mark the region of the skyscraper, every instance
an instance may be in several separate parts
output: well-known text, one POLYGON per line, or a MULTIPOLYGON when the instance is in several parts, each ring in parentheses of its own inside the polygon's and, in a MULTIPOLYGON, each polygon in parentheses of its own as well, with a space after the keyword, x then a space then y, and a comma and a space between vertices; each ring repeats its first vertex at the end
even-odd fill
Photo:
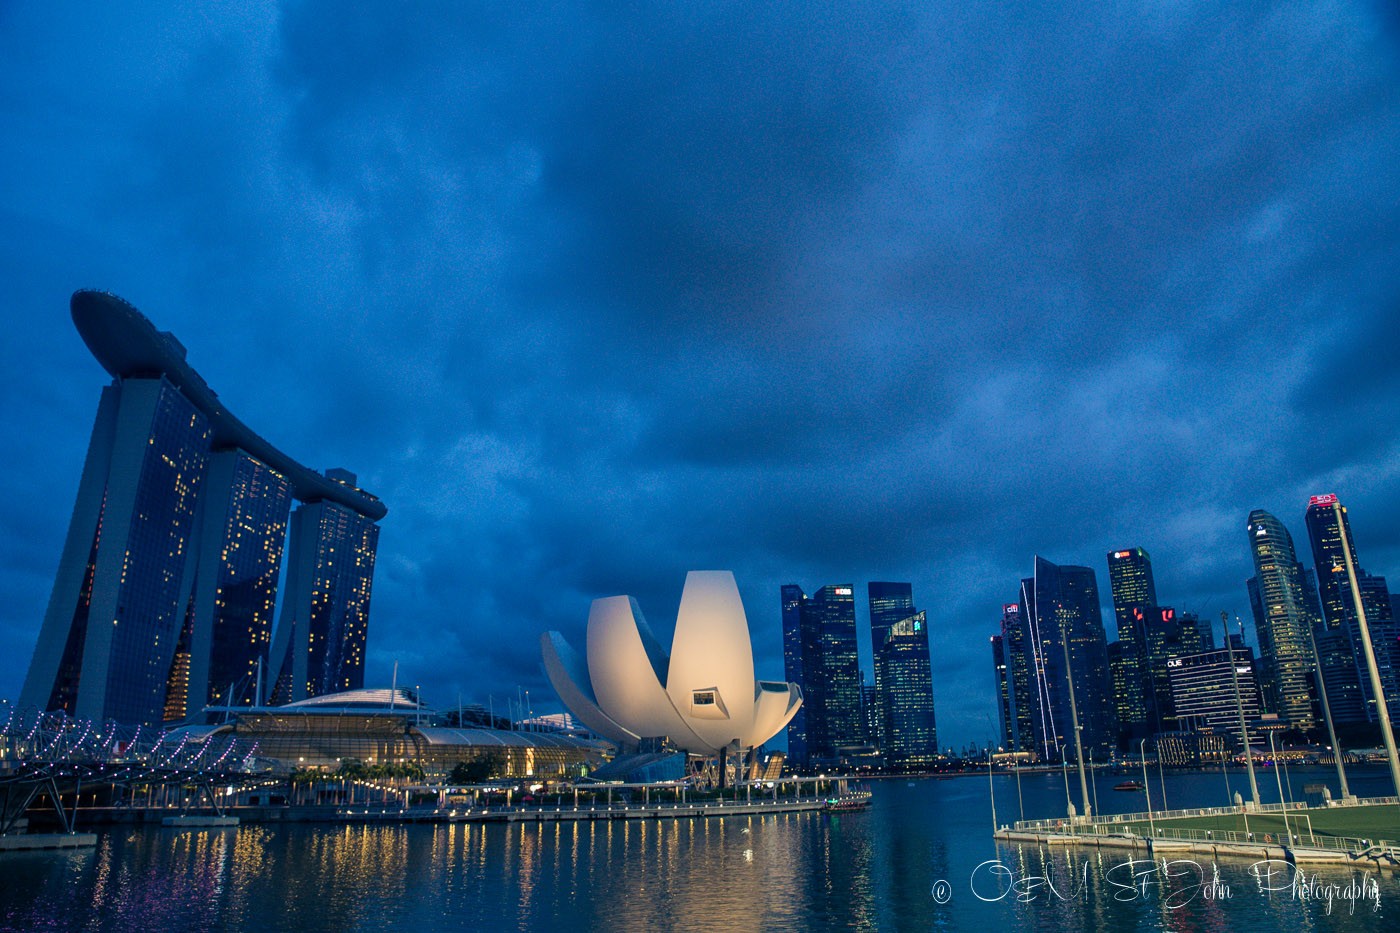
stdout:
POLYGON ((868 586, 876 693, 880 709, 880 747, 889 763, 896 766, 932 763, 938 752, 926 613, 914 610, 910 583, 871 582, 868 586))
POLYGON ((1318 639, 1318 654, 1322 665, 1334 722, 1377 721, 1377 714, 1348 567, 1354 569, 1384 695, 1389 699, 1392 717, 1400 712, 1400 683, 1397 678, 1394 628, 1385 578, 1371 576, 1362 571, 1349 524, 1348 511, 1332 494, 1312 497, 1305 516, 1313 557, 1322 616, 1318 639), (1345 557, 1350 552, 1351 564, 1345 557))
POLYGON ((19 703, 90 719, 134 723, 162 721, 169 671, 182 624, 184 571, 207 460, 210 429, 208 419, 165 377, 120 379, 103 391, 58 572, 19 703))
POLYGON ((1169 662, 1170 682, 1178 728, 1188 730, 1208 730, 1220 734, 1231 734, 1238 743, 1240 737, 1239 721, 1241 708, 1247 723, 1257 720, 1260 714, 1259 697, 1255 676, 1252 650, 1231 645, 1225 649, 1208 651, 1174 658, 1169 662), (1235 684, 1239 687, 1239 703, 1236 702, 1235 684), (1231 662, 1237 670, 1231 673, 1231 662))
POLYGON ((1197 616, 1189 614, 1178 614, 1173 607, 1145 606, 1132 609, 1144 637, 1146 652, 1139 665, 1143 678, 1143 686, 1149 717, 1147 724, 1155 734, 1178 729, 1170 676, 1174 659, 1203 652, 1207 648, 1197 616))
POLYGON ((1114 607, 1117 639, 1121 646, 1117 651, 1122 693, 1114 693, 1120 727, 1128 737, 1146 735, 1155 729, 1159 717, 1147 658, 1148 642, 1142 621, 1151 615, 1149 608, 1158 605, 1150 555, 1140 547, 1108 552, 1107 560, 1114 607))
MULTIPOLYGON (((322 694, 362 688, 363 684, 364 655, 378 533, 378 524, 334 502, 319 501, 302 504, 293 515, 287 586, 273 654, 274 664, 273 702, 284 703, 322 694)), ((336 469, 326 475, 353 488, 355 475, 336 469)))
POLYGON ((804 702, 787 726, 788 758, 796 767, 806 767, 810 759, 807 728, 808 715, 813 701, 807 694, 807 659, 811 659, 815 671, 819 645, 813 625, 804 625, 803 612, 806 597, 800 586, 789 584, 781 587, 781 614, 785 680, 798 684, 804 693, 804 702))
POLYGON ((1025 631, 1031 675, 1029 709, 1037 752, 1042 758, 1059 758, 1062 747, 1069 746, 1063 754, 1072 754, 1075 738, 1073 723, 1076 712, 1085 751, 1094 748, 1106 750, 1116 745, 1116 729, 1106 642, 1095 575, 1092 568, 1056 565, 1036 556, 1033 577, 1022 580, 1019 614, 1025 631))
POLYGON ((884 751, 886 742, 887 710, 885 685, 887 677, 884 658, 880 650, 893 626, 913 614, 912 587, 907 583, 872 582, 867 585, 869 603, 872 657, 874 672, 874 689, 877 700, 877 729, 873 742, 884 751))
POLYGON ((1005 699, 1008 715, 1008 732, 1007 747, 1011 750, 1039 755, 1042 745, 1035 737, 1035 728, 1032 710, 1038 703, 1038 693, 1031 688, 1036 683, 1033 644, 1026 619, 1022 616, 1020 603, 1003 604, 1002 629, 1002 644, 1006 662, 1005 699))
POLYGON ((796 584, 782 587, 785 666, 786 679, 801 686, 804 704, 789 727, 789 753, 800 768, 817 762, 838 762, 844 748, 860 745, 862 736, 859 668, 857 648, 853 588, 848 584, 824 586, 809 597, 796 584))
MULTIPOLYGON (((70 301, 74 323, 90 350, 115 379, 102 393, 65 545, 20 702, 96 720, 113 719, 127 723, 157 723, 227 699, 230 683, 236 684, 234 702, 250 702, 249 680, 267 645, 289 499, 330 499, 372 524, 387 511, 374 496, 309 471, 238 421, 185 359, 185 348, 118 297, 81 290, 70 301)), ((338 650, 363 656, 363 631, 345 630, 340 637, 361 639, 358 649, 347 643, 338 650)))
POLYGON ((994 679, 999 717, 999 732, 998 741, 1004 750, 1013 751, 1017 745, 1014 733, 1014 718, 1012 710, 1012 697, 1004 634, 990 636, 994 671, 994 679))
POLYGON ((1313 668, 1309 632, 1316 612, 1307 603, 1303 567, 1297 561, 1291 535, 1279 520, 1266 511, 1256 510, 1249 514, 1247 528, 1256 574, 1247 582, 1260 648, 1260 685, 1268 709, 1290 724, 1307 729, 1314 724, 1309 685, 1313 668))
POLYGON ((292 490, 285 476, 243 451, 229 448, 212 454, 198 516, 198 541, 192 552, 194 566, 189 601, 177 656, 187 654, 187 703, 177 702, 181 692, 173 682, 167 698, 166 720, 179 720, 207 705, 254 705, 259 662, 268 655, 292 490))

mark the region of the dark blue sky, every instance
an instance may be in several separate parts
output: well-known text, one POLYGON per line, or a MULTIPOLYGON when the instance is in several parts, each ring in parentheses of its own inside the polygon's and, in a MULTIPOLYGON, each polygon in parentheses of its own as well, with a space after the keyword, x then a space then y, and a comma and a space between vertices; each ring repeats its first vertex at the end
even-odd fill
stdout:
POLYGON ((591 598, 636 595, 656 628, 669 632, 687 568, 731 568, 740 580, 763 678, 781 677, 778 585, 909 579, 931 622, 940 735, 944 744, 986 739, 994 715, 988 638, 1034 556, 1095 567, 1106 596, 1106 551, 1140 544, 1154 556, 1160 599, 1187 611, 1247 613, 1245 515, 1262 506, 1286 521, 1308 558, 1301 518, 1310 493, 1342 495, 1366 569, 1400 579, 1400 20, 1390 3, 1144 3, 1102 5, 962 3, 922 12, 853 5, 567 5, 429 3, 145 4, 140 12, 60 2, 0 4, 0 283, 9 377, 0 382, 0 696, 16 697, 45 607, 104 374, 71 327, 66 299, 79 286, 115 291, 183 340, 191 360, 237 415, 304 463, 352 468, 387 504, 373 599, 368 680, 387 681, 392 664, 440 704, 527 689, 553 699, 539 669, 537 633, 554 627, 579 645, 591 598))

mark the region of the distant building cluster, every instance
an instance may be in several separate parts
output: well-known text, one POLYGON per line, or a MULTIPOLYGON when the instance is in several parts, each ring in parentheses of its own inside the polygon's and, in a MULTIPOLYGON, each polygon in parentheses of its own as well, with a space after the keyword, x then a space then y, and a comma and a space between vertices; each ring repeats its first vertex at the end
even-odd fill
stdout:
POLYGON ((72 317, 86 344, 115 380, 103 390, 56 579, 19 702, 96 721, 151 724, 184 721, 208 706, 260 706, 362 688, 373 573, 383 503, 357 486, 355 474, 340 469, 317 473, 291 459, 237 420, 186 361, 184 348, 119 297, 82 290, 71 298, 72 317), (275 638, 272 633, 280 579, 282 600, 275 638))
POLYGON ((935 762, 938 750, 926 612, 915 609, 910 583, 870 582, 868 588, 874 684, 863 683, 859 664, 854 587, 849 584, 828 585, 808 596, 799 585, 784 585, 781 590, 783 647, 786 679, 800 686, 805 701, 788 726, 789 761, 800 770, 856 764, 886 765, 897 768, 923 768, 935 762))
POLYGON ((1058 566, 1037 556, 1032 577, 1022 580, 1017 601, 1004 604, 999 633, 990 637, 1003 748, 1047 761, 1076 757, 1074 723, 1085 755, 1106 755, 1151 741, 1163 755, 1186 764, 1239 748, 1241 726, 1313 730, 1328 718, 1344 733, 1382 721, 1374 681, 1390 718, 1400 712, 1400 627, 1385 579, 1362 571, 1352 540, 1346 509, 1334 495, 1313 496, 1305 515, 1314 562, 1310 569, 1298 560, 1290 533, 1278 519, 1261 509, 1250 513, 1246 530, 1256 573, 1246 582, 1260 655, 1245 645, 1243 628, 1232 634, 1226 617, 1219 646, 1210 620, 1159 603, 1149 554, 1139 546, 1107 554, 1116 639, 1108 641, 1093 568, 1058 566))

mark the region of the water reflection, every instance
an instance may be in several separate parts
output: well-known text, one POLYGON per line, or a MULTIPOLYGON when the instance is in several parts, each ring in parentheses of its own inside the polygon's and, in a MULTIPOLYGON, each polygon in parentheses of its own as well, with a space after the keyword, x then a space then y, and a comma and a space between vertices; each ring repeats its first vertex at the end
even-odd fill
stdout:
MULTIPOLYGON (((370 929, 665 930, 669 929, 800 930, 996 929, 1010 927, 1044 930, 1329 931, 1394 930, 1400 913, 1400 884, 1394 875, 1340 868, 1314 872, 1313 891, 1344 891, 1366 878, 1380 900, 1304 897, 1281 875, 1251 876, 1249 861, 1131 863, 1131 851, 993 845, 987 783, 967 780, 882 782, 869 812, 674 820, 431 826, 246 825, 235 830, 120 829, 103 833, 95 850, 0 855, 0 929, 178 930, 293 929, 311 931, 370 929), (938 883, 946 885, 944 901, 932 896, 938 883), (1211 888, 1218 877, 1229 894, 1211 888)), ((997 779, 1014 806, 1042 816, 1063 803, 1063 788, 1055 782, 1026 777, 1020 795, 1011 779, 997 779)), ((1172 799, 1190 800, 1196 786, 1187 775, 1172 785, 1172 799)), ((1201 778, 1199 793, 1221 794, 1219 774, 1201 778)))

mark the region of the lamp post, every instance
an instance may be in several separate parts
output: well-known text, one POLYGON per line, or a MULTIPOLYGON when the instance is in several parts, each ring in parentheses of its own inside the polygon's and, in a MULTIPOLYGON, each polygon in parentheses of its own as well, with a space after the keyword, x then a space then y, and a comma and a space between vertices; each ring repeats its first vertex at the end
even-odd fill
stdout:
POLYGON ((1016 752, 1013 751, 1013 766, 1015 769, 1017 783, 1019 812, 1021 821, 1025 819, 1024 812, 1024 803, 1022 789, 1021 762, 1016 752))
POLYGON ((1280 798, 1280 804, 1285 836, 1291 846, 1291 832, 1289 827, 1287 811, 1287 802, 1284 796, 1282 777, 1280 773, 1278 754, 1276 748, 1274 731, 1270 729, 1269 734, 1271 752, 1280 798))
POLYGON ((1144 791, 1146 795, 1149 817, 1150 836, 1155 837, 1155 823, 1153 815, 1150 797, 1150 789, 1147 778, 1147 773, 1145 755, 1145 744, 1146 740, 1145 738, 1140 741, 1140 753, 1142 769, 1144 781, 1144 791))
MULTIPOLYGON (((1259 792, 1253 765, 1251 745, 1246 721, 1243 709, 1238 676, 1238 664, 1234 648, 1230 643, 1228 627, 1228 612, 1222 611, 1221 615, 1225 633, 1226 649, 1229 655, 1236 704, 1253 804, 1258 808, 1260 801, 1259 792)), ((1242 647, 1244 640, 1242 620, 1240 626, 1240 638, 1242 647)))
POLYGON ((1341 755, 1341 750, 1334 727, 1323 669, 1318 651, 1312 626, 1308 624, 1307 628, 1317 680, 1317 687, 1330 741, 1334 752, 1334 763, 1338 774, 1341 794, 1344 800, 1351 797, 1341 755))
POLYGON ((1072 818, 1074 814, 1074 810, 1070 795, 1067 773, 1067 758, 1065 754, 1066 744, 1060 744, 1060 753, 1062 761, 1062 776, 1063 774, 1067 806, 1067 812, 1072 818))
POLYGON ((1161 791, 1161 806, 1164 812, 1169 809, 1166 799, 1165 790, 1165 784, 1162 759, 1162 752, 1160 743, 1157 744, 1157 761, 1159 769, 1159 784, 1161 791))
MULTIPOLYGON (((1387 701, 1380 678, 1369 630, 1369 626, 1358 583, 1341 505, 1334 497, 1332 507, 1339 532, 1354 609, 1358 622, 1367 670, 1393 782, 1396 794, 1400 796, 1400 759, 1392 730, 1387 701)), ((1341 749, 1335 749, 1339 756, 1341 749)))
POLYGON ((989 742, 987 753, 988 758, 989 792, 990 792, 993 829, 994 835, 997 829, 997 824, 995 802, 995 794, 993 776, 993 764, 992 749, 989 742))
MULTIPOLYGON (((1097 814, 1099 811, 1099 805, 1097 795, 1097 778, 1095 774, 1092 784, 1093 784, 1093 790, 1094 810, 1097 814)), ((1093 771, 1093 747, 1090 750, 1090 770, 1093 771)))
POLYGON ((1085 771, 1080 723, 1078 718, 1072 668, 1068 649, 1069 633, 1067 625, 1062 624, 1060 632, 1071 711, 1071 723, 1074 733, 1078 771, 1081 787, 1081 802, 1086 817, 1091 816, 1087 779, 1085 771))

